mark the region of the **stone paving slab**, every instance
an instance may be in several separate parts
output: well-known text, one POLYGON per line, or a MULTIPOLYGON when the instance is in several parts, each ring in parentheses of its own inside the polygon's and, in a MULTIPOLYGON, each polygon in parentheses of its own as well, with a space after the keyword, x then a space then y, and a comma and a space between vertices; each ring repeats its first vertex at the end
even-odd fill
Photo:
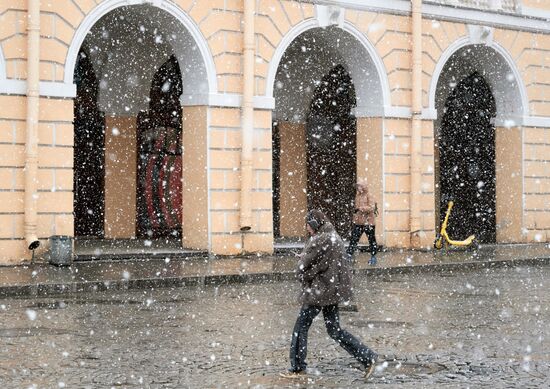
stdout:
MULTIPOLYGON (((38 263, 4 267, 0 267, 0 296, 46 295, 71 292, 84 292, 117 289, 161 288, 178 286, 272 281, 293 279, 296 258, 292 255, 229 257, 196 256, 188 257, 172 257, 168 254, 163 258, 124 260, 103 260, 74 262, 70 266, 60 267, 45 263, 38 263)), ((546 262, 550 261, 550 245, 546 244, 486 245, 475 251, 467 250, 428 251, 390 250, 378 254, 378 265, 372 266, 368 265, 369 254, 365 253, 357 253, 355 260, 355 271, 361 273, 372 274, 401 273, 438 270, 459 270, 465 268, 476 268, 506 266, 512 266, 519 262, 526 264, 546 262)))
POLYGON ((327 389, 368 388, 399 389, 440 388, 492 388, 550 388, 550 265, 505 267, 484 270, 442 271, 377 276, 358 276, 354 282, 356 311, 340 311, 341 326, 379 353, 380 359, 373 375, 366 383, 357 362, 329 337, 321 316, 314 321, 308 336, 308 378, 299 382, 284 379, 278 374, 289 367, 288 355, 293 326, 299 309, 296 299, 300 285, 296 280, 250 284, 203 285, 181 288, 69 294, 44 297, 0 298, 0 389, 38 388, 145 388, 149 389, 218 388, 320 388, 327 389))

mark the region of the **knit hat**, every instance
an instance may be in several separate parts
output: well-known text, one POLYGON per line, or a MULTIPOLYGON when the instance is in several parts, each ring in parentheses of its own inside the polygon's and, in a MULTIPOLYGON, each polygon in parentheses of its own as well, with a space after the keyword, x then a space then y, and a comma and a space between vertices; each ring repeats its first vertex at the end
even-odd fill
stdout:
POLYGON ((315 209, 310 211, 309 211, 306 216, 306 222, 315 232, 319 230, 328 220, 324 213, 319 210, 315 209))

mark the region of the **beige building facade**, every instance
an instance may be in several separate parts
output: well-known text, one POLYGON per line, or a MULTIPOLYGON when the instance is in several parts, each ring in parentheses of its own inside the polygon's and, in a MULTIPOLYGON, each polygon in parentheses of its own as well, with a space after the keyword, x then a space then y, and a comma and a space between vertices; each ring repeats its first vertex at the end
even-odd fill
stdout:
POLYGON ((64 235, 105 240, 153 238, 179 240, 182 248, 202 250, 215 254, 272 253, 276 244, 305 235, 303 220, 308 207, 323 201, 313 193, 320 183, 332 182, 322 188, 334 205, 330 212, 345 225, 351 205, 326 193, 347 193, 356 179, 367 179, 378 202, 377 238, 385 247, 431 247, 448 199, 480 217, 492 232, 483 238, 486 243, 550 242, 550 2, 533 0, 436 0, 432 1, 318 0, 0 0, 0 264, 17 264, 31 259, 30 243, 40 241, 37 256, 46 253, 50 236, 64 235), (469 162, 463 167, 471 179, 464 185, 452 178, 462 169, 452 159, 469 162), (350 106, 340 116, 321 105, 336 101, 334 106, 350 106), (471 131, 480 135, 461 150, 455 149, 471 131), (483 212, 476 212, 471 204, 487 196, 483 212), (476 187, 471 196, 464 195, 470 182, 476 187), (476 108, 466 108, 473 92, 476 108), (483 118, 469 122, 471 111, 483 118), (176 96, 178 109, 166 102, 176 96), (344 150, 334 145, 353 145, 344 150))

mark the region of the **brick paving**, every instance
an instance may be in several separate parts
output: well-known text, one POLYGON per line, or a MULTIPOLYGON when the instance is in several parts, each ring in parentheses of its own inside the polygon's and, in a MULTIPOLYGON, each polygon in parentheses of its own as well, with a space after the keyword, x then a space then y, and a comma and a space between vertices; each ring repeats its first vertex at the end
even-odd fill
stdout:
MULTIPOLYGON (((321 320, 316 319, 310 332, 309 377, 296 383, 278 377, 278 373, 287 368, 290 332, 298 310, 295 300, 298 289, 295 281, 274 281, 254 284, 203 285, 130 291, 119 290, 40 297, 7 298, 0 300, 0 388, 270 388, 274 387, 351 388, 366 386, 356 363, 327 336, 321 320)), ((506 268, 453 270, 423 273, 356 275, 356 302, 359 312, 341 312, 342 325, 382 355, 383 359, 367 387, 400 388, 443 387, 544 388, 550 386, 550 265, 520 266, 506 268)))

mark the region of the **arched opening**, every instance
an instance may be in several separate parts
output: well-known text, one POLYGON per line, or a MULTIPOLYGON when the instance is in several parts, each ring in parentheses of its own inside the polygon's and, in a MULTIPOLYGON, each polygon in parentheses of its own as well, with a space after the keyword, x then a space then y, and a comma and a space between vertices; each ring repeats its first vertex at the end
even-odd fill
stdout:
POLYGON ((275 109, 273 117, 273 219, 275 242, 279 248, 305 236, 304 216, 308 208, 319 208, 325 211, 344 239, 349 237, 354 196, 354 184, 358 178, 367 179, 373 183, 378 201, 382 204, 382 122, 384 95, 376 64, 363 42, 353 34, 341 28, 310 28, 295 37, 280 56, 277 69, 273 79, 273 96, 275 100, 275 109))
POLYGON ((104 159, 105 141, 105 114, 99 110, 98 102, 99 82, 91 62, 88 49, 82 48, 78 55, 74 78, 77 88, 77 95, 74 101, 74 182, 73 187, 74 199, 75 237, 91 237, 104 238, 104 193, 105 163, 104 159))
POLYGON ((439 113, 434 124, 435 134, 435 170, 436 230, 440 228, 449 200, 454 200, 455 204, 450 219, 449 233, 452 238, 461 239, 470 234, 475 234, 481 242, 516 242, 521 240, 523 183, 522 178, 522 131, 520 119, 524 112, 521 82, 502 49, 494 45, 480 45, 459 41, 451 51, 445 54, 437 66, 429 98, 439 113))
POLYGON ((182 83, 180 67, 174 55, 157 70, 153 78, 149 98, 149 110, 138 113, 137 126, 137 136, 138 158, 137 173, 138 177, 136 199, 137 197, 137 235, 141 238, 181 238, 182 212, 182 184, 181 180, 182 168, 182 150, 181 146, 182 118, 182 112, 179 101, 182 90, 182 83))
POLYGON ((307 119, 307 199, 308 209, 321 209, 333 223, 337 231, 344 237, 348 236, 351 229, 351 217, 355 192, 356 175, 357 131, 357 122, 351 111, 356 104, 355 89, 350 76, 342 65, 337 65, 324 77, 315 91, 307 119))
POLYGON ((455 205, 447 232, 455 239, 465 239, 469 234, 474 234, 481 243, 491 243, 496 241, 496 201, 495 192, 496 182, 495 159, 495 128, 492 121, 496 113, 495 99, 487 82, 477 71, 459 82, 446 100, 441 126, 437 139, 439 150, 440 215, 444 216, 449 201, 454 201, 455 205))
POLYGON ((105 247, 120 246, 120 241, 128 244, 123 247, 151 250, 157 247, 177 249, 183 247, 206 249, 208 242, 207 219, 206 146, 206 111, 204 107, 209 90, 206 62, 202 57, 204 51, 195 41, 194 36, 173 13, 149 4, 118 7, 98 17, 82 41, 74 76, 78 86, 75 102, 75 236, 83 242, 90 237, 106 238, 105 247), (197 169, 205 174, 198 179, 191 172, 197 169), (187 155, 183 156, 183 146, 186 142, 190 144, 187 155), (185 218, 194 221, 183 227, 185 218), (184 193, 201 193, 195 196, 184 195, 184 193), (128 240, 136 240, 137 245, 128 240))

